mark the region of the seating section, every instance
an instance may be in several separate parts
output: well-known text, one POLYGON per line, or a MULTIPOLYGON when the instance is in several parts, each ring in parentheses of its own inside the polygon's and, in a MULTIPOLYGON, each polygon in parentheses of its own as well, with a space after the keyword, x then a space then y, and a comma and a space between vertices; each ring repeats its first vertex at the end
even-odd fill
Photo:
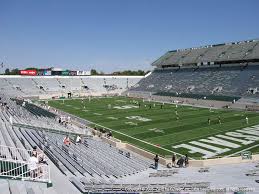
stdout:
POLYGON ((188 68, 164 70, 159 69, 155 69, 152 74, 145 78, 140 81, 136 86, 131 88, 130 91, 137 91, 157 93, 169 93, 185 97, 191 95, 197 94, 204 97, 212 95, 217 96, 224 96, 241 97, 245 96, 254 97, 259 97, 259 65, 257 64, 255 65, 249 65, 245 67, 237 66, 226 66, 218 67, 188 68))
POLYGON ((57 134, 32 130, 27 129, 26 131, 33 140, 38 146, 45 145, 45 150, 48 149, 48 154, 52 153, 52 157, 58 159, 55 161, 59 161, 57 165, 62 164, 63 173, 68 173, 67 170, 71 173, 76 176, 84 176, 98 179, 103 179, 103 177, 120 177, 130 175, 138 172, 148 168, 150 163, 145 160, 139 158, 134 156, 128 157, 119 153, 119 150, 113 147, 108 144, 97 140, 86 138, 83 144, 76 144, 72 141, 71 145, 68 147, 63 145, 63 141, 64 135, 57 134))
POLYGON ((164 55, 154 62, 153 61, 152 65, 160 68, 172 65, 178 65, 199 64, 203 64, 219 62, 226 61, 224 62, 237 61, 249 61, 259 60, 259 40, 253 40, 251 41, 239 42, 229 43, 227 44, 211 45, 203 47, 186 49, 180 50, 169 51, 164 55))
POLYGON ((64 77, 47 76, 45 77, 37 77, 8 76, 0 76, 1 81, 0 84, 0 89, 7 94, 13 96, 21 96, 32 97, 40 95, 58 95, 65 94, 71 92, 76 95, 80 93, 81 94, 93 95, 114 94, 119 94, 125 91, 129 88, 135 85, 142 77, 140 76, 102 76, 64 77))
MULTIPOLYGON (((0 127, 0 145, 5 146, 30 150, 35 146, 42 150, 46 155, 65 176, 73 177, 86 183, 93 183, 112 184, 116 179, 136 174, 149 168, 151 161, 135 155, 124 150, 120 150, 100 140, 92 137, 86 136, 80 144, 75 143, 76 133, 75 135, 75 126, 71 127, 65 128, 47 111, 28 103, 24 107, 22 101, 17 100, 16 102, 11 100, 5 96, 1 96, 0 127), (69 134, 72 143, 68 147, 63 144, 63 140, 66 134, 69 134)), ((14 154, 12 149, 0 150, 0 157, 5 160, 9 160, 14 159, 27 162, 31 154, 19 152, 14 154)), ((26 188, 29 191, 26 193, 32 193, 38 189, 37 186, 26 188)), ((10 185, 5 188, 2 189, 10 190, 10 185)), ((11 188, 11 189, 16 190, 15 186, 11 188)))

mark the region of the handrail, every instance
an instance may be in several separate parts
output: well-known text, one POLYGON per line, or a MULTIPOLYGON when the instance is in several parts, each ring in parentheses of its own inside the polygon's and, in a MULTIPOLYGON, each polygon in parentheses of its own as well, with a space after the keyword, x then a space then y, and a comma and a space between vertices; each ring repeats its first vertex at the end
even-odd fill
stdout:
POLYGON ((7 158, 0 158, 0 176, 9 178, 14 179, 31 180, 35 180, 41 182, 46 182, 51 183, 50 176, 50 167, 46 164, 38 163, 36 160, 36 165, 34 169, 30 169, 31 164, 30 158, 32 155, 33 150, 28 150, 24 149, 11 147, 3 145, 0 145, 0 151, 2 155, 8 156, 7 158), (9 157, 13 154, 14 155, 23 154, 27 156, 26 160, 19 159, 19 157, 9 157), (12 154, 10 153, 13 152, 12 154))
MULTIPOLYGON (((18 178, 22 176, 23 178, 27 178, 28 177, 23 177, 23 175, 25 175, 34 171, 38 171, 44 169, 45 169, 46 165, 41 165, 37 166, 37 168, 33 170, 29 170, 25 172, 23 172, 23 173, 16 176, 14 176, 14 179, 18 178)), ((41 173, 41 176, 31 177, 35 179, 38 177, 41 177, 42 175, 41 173)), ((43 174, 43 175, 46 174, 48 173, 45 173, 45 170, 43 174)))
POLYGON ((5 172, 0 173, 0 175, 6 174, 20 168, 28 165, 29 164, 25 163, 24 164, 15 168, 5 172))

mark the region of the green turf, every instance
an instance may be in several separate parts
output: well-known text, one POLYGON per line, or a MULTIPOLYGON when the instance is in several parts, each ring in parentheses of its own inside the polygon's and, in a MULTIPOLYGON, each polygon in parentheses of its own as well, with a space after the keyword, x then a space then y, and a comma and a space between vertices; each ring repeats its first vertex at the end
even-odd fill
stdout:
MULTIPOLYGON (((227 131, 233 131, 237 129, 241 129, 247 126, 244 121, 246 115, 249 117, 249 126, 255 125, 259 123, 259 114, 252 112, 245 112, 229 110, 210 110, 206 108, 201 108, 186 106, 179 106, 177 107, 173 104, 165 104, 161 110, 161 104, 152 102, 144 102, 140 99, 135 99, 123 97, 115 97, 111 98, 100 98, 84 99, 83 102, 79 99, 64 100, 64 105, 62 100, 52 100, 48 102, 49 105, 64 111, 75 115, 114 130, 113 135, 117 138, 126 141, 144 149, 163 156, 170 155, 172 151, 182 154, 188 153, 186 149, 173 149, 172 146, 188 142, 192 140, 196 140, 217 134, 222 134, 227 131), (133 119, 128 119, 129 116, 140 116, 151 120, 146 122, 133 119), (116 106, 124 106, 129 105, 137 106, 137 108, 121 109, 113 108, 116 106), (132 101, 137 101, 141 104, 140 108, 132 101), (222 124, 218 124, 218 116, 221 117, 222 124), (208 118, 211 118, 211 125, 207 125, 208 118), (176 119, 176 109, 179 116, 179 120, 176 119), (151 143, 147 145, 145 142, 151 143), (148 106, 151 105, 151 110, 148 106), (109 110, 109 103, 111 107, 109 110)), ((239 149, 235 149, 233 153, 246 148, 246 146, 243 146, 239 149)), ((192 157, 201 157, 201 154, 193 154, 192 157)), ((224 154, 232 154, 231 150, 230 152, 224 154)), ((255 144, 250 144, 249 147, 255 144)))

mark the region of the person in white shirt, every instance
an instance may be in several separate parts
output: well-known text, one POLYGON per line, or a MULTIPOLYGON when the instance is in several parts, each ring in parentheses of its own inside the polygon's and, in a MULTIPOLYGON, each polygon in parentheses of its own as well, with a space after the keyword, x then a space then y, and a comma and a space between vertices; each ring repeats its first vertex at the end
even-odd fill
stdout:
POLYGON ((82 141, 81 136, 78 135, 76 139, 76 143, 81 143, 82 141))
POLYGON ((250 124, 249 123, 247 115, 245 119, 246 120, 246 124, 250 124))
POLYGON ((30 157, 28 167, 30 171, 30 175, 33 179, 34 178, 37 176, 37 166, 38 162, 37 153, 32 153, 32 156, 30 157))

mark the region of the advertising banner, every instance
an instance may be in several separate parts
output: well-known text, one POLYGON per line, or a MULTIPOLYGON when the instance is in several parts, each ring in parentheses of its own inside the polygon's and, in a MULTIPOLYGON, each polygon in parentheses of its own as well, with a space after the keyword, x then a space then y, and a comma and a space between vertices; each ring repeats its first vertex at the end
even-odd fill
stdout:
POLYGON ((24 75, 35 76, 37 75, 37 71, 35 70, 20 70, 20 75, 24 75))

